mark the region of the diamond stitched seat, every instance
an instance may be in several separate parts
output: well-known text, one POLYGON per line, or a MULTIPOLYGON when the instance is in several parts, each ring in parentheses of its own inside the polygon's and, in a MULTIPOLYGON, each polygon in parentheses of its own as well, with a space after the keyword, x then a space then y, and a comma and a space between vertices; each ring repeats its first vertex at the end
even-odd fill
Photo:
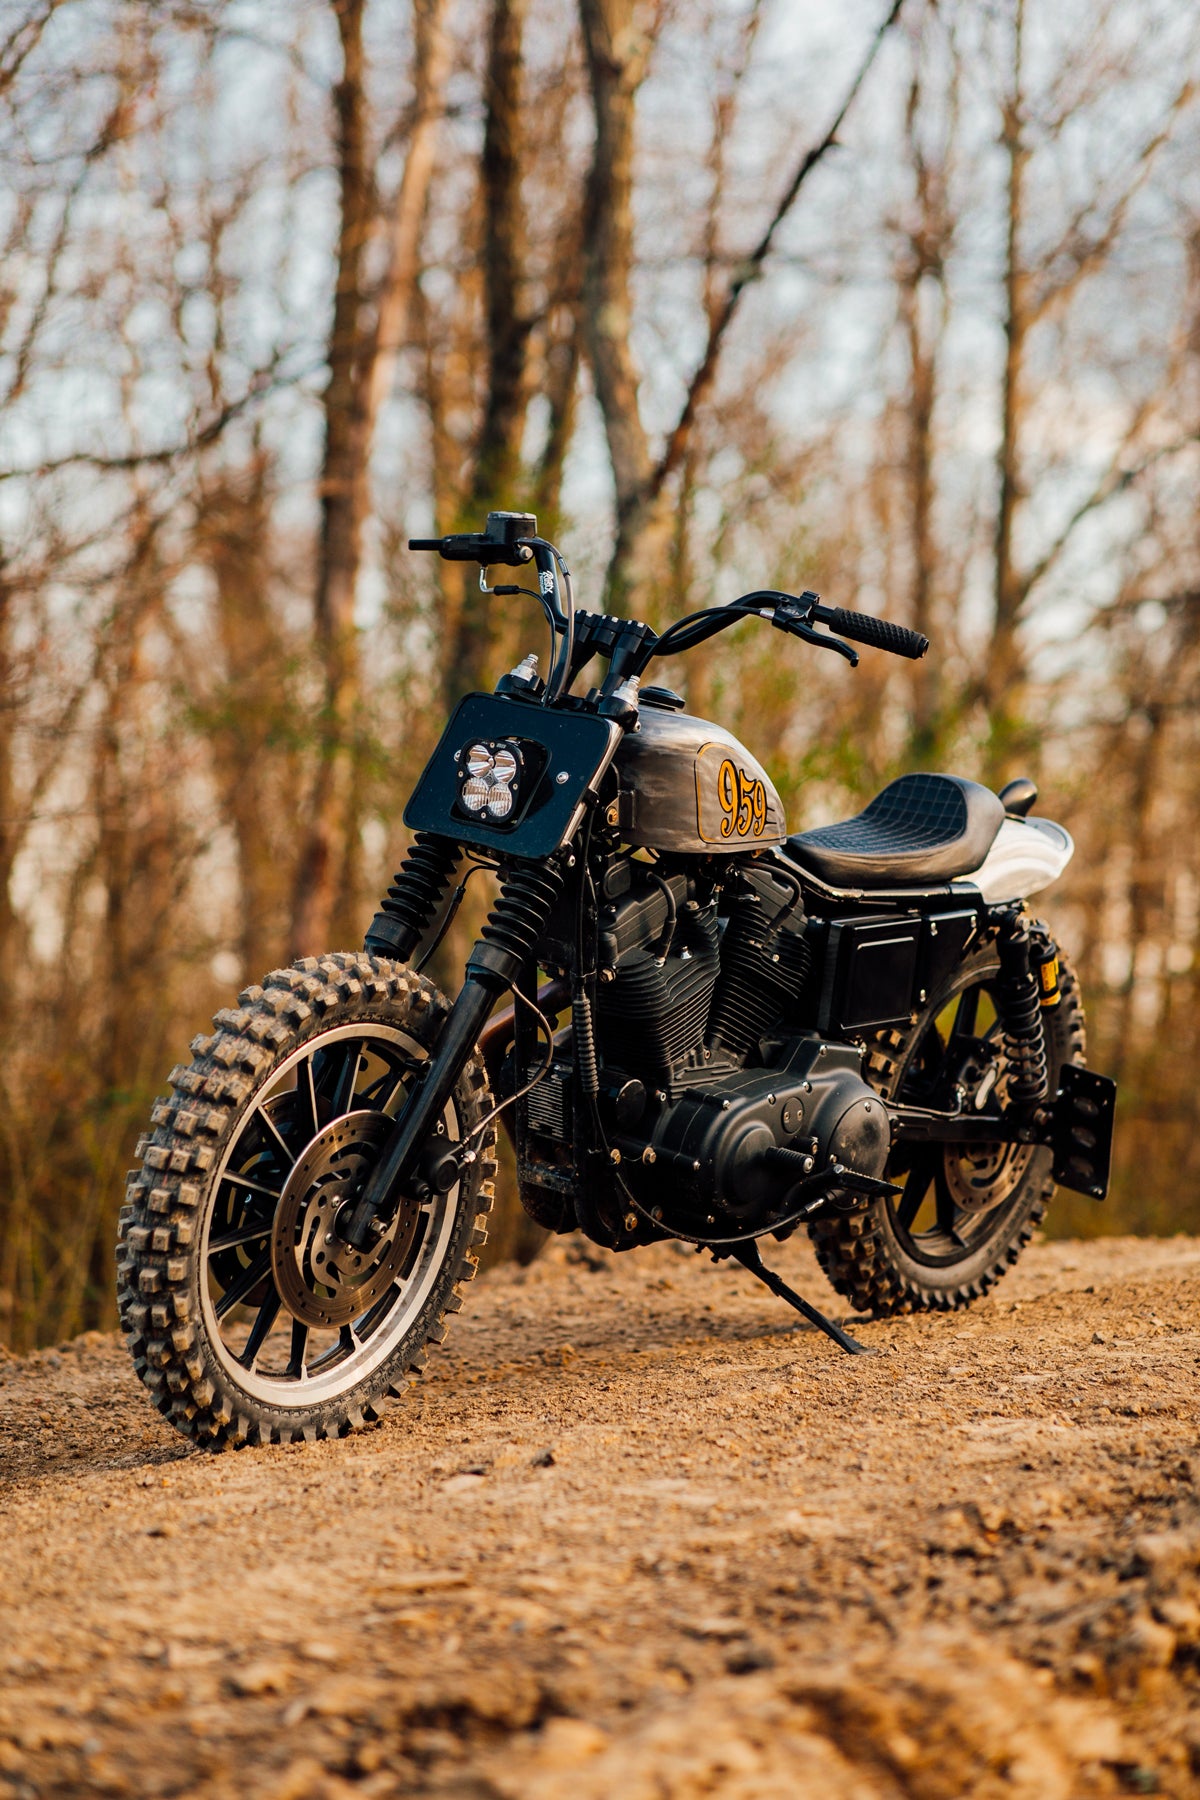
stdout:
POLYGON ((883 789, 857 817, 790 837, 789 848, 795 860, 834 887, 881 887, 946 881, 977 869, 988 853, 1005 817, 1003 804, 991 790, 963 778, 925 773, 902 776, 883 789))

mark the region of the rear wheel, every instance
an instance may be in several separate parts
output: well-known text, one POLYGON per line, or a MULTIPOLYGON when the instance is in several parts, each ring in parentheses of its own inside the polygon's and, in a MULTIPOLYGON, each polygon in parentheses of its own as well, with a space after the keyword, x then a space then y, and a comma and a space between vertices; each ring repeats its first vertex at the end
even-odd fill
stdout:
MULTIPOLYGON (((1054 1190, 1049 1149, 1044 1146, 971 1143, 897 1147, 884 1173, 903 1188, 899 1195, 878 1200, 864 1211, 814 1221, 809 1229, 822 1267, 833 1286, 859 1309, 878 1317, 919 1310, 953 1310, 979 1298, 1014 1264, 1043 1217, 1054 1190)), ((942 1107, 955 1087, 961 1088, 966 1109, 1004 1098, 1008 1073, 994 996, 1000 961, 992 945, 970 954, 907 1031, 880 1031, 870 1043, 864 1066, 868 1079, 886 1098, 942 1107)), ((1061 961, 1061 1003, 1043 1013, 1051 1093, 1064 1063, 1084 1061, 1086 1031, 1077 980, 1065 959, 1061 961)))
MULTIPOLYGON (((404 1196, 388 1225, 365 1252, 344 1245, 333 1228, 360 1190, 439 1035, 448 1004, 429 982, 383 959, 357 954, 307 959, 241 994, 239 1008, 217 1014, 215 1035, 193 1042, 194 1061, 171 1072, 172 1095, 153 1109, 153 1132, 140 1144, 141 1167, 130 1174, 118 1249, 118 1306, 135 1365, 159 1409, 186 1435, 213 1445, 345 1435, 404 1390, 425 1361, 425 1345, 445 1337, 444 1317, 461 1307, 461 1283, 473 1276, 493 1193, 493 1132, 478 1134, 475 1159, 451 1191, 404 1196)), ((469 1134, 486 1115, 489 1091, 480 1062, 468 1063, 436 1129, 446 1144, 469 1134)))

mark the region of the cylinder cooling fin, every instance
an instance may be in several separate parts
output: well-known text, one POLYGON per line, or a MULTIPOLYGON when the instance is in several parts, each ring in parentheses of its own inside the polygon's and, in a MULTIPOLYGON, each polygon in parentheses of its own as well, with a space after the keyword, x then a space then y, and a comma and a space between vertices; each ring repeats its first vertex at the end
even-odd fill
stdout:
POLYGON ((600 958, 604 979, 597 993, 596 1041, 605 1064, 663 1077, 702 1042, 719 969, 719 938, 716 901, 697 890, 696 883, 682 874, 661 875, 638 865, 628 893, 606 905, 601 913, 600 958))
POLYGON ((790 882, 785 887, 765 870, 753 869, 741 877, 735 890, 721 946, 721 965, 707 1031, 707 1043, 740 1061, 775 1024, 789 1005, 798 1001, 811 984, 814 966, 813 952, 804 934, 806 922, 797 891, 790 882))

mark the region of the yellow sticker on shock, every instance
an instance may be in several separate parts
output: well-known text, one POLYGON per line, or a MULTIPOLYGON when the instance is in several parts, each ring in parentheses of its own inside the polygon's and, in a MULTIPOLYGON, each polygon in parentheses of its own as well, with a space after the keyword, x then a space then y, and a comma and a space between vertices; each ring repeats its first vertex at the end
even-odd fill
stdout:
POLYGON ((1058 957, 1054 956, 1037 965, 1040 987, 1040 999, 1042 1007, 1054 1007, 1060 1002, 1059 965, 1058 957))

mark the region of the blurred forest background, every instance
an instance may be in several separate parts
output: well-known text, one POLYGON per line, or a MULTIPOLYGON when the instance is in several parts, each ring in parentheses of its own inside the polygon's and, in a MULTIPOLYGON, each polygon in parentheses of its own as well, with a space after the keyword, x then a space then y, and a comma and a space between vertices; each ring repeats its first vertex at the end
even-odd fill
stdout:
MULTIPOLYGON (((582 603, 640 610, 654 622, 762 584, 804 588, 926 631, 936 649, 919 667, 867 653, 857 673, 751 624, 672 670, 692 704, 740 733, 771 770, 796 829, 854 811, 888 778, 913 766, 1040 782, 1042 810, 1076 834, 1077 859, 1044 909, 1082 966, 1094 1063, 1122 1082, 1117 1179, 1106 1206, 1060 1196, 1053 1231, 1199 1230, 1200 872, 1200 13, 1184 0, 674 0, 4 0, 0 34, 0 1340, 21 1347, 112 1321, 111 1244, 125 1166, 164 1074, 231 991, 298 953, 356 947, 403 846, 402 803, 451 701, 542 641, 534 609, 483 600, 457 569, 407 554, 407 535, 472 527, 491 506, 531 509, 568 551, 582 603)), ((500 1214, 499 1252, 528 1247, 512 1204, 500 1214)))

